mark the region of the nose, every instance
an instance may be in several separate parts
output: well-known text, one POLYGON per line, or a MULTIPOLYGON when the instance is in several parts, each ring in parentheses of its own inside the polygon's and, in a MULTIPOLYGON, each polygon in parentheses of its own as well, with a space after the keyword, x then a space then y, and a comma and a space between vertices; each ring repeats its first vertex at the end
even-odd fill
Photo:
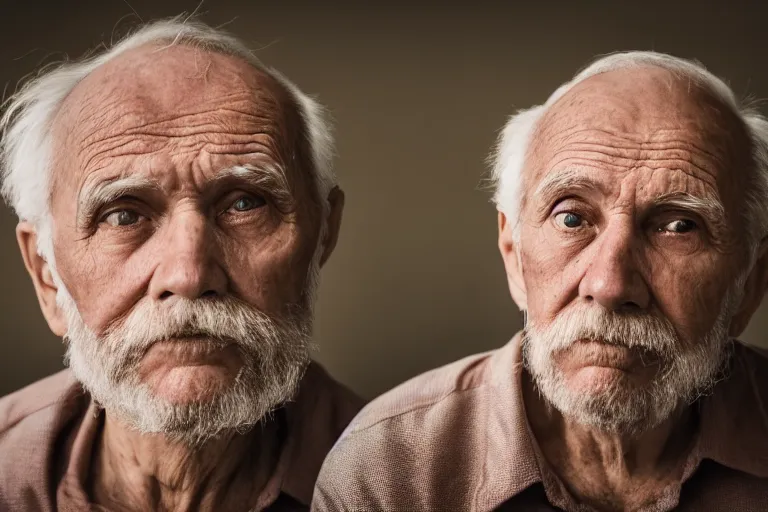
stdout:
POLYGON ((650 292, 646 283, 638 268, 636 259, 638 240, 629 222, 624 225, 618 224, 610 226, 593 242, 598 244, 595 254, 579 284, 579 295, 589 301, 594 301, 609 310, 646 309, 650 301, 650 292))
POLYGON ((165 300, 174 296, 178 296, 194 300, 202 297, 222 295, 226 293, 227 283, 226 273, 216 260, 215 239, 204 215, 196 212, 179 213, 165 228, 166 236, 160 242, 160 262, 156 268, 149 285, 150 296, 157 300, 165 300))

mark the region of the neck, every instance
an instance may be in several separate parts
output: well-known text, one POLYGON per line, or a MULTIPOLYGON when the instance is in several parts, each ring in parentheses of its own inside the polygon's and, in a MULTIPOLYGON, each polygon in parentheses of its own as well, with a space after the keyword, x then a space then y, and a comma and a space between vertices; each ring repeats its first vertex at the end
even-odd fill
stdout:
POLYGON ((681 481, 684 465, 691 447, 696 422, 690 408, 681 408, 659 425, 639 433, 631 434, 604 431, 591 426, 581 424, 563 415, 544 399, 527 376, 524 380, 524 399, 531 428, 549 468, 555 473, 569 493, 576 499, 601 509, 635 509, 652 503, 670 486, 681 481))
POLYGON ((128 428, 107 413, 103 431, 94 451, 91 491, 93 502, 115 510, 243 510, 245 504, 256 508, 260 495, 273 471, 277 461, 278 439, 276 422, 272 421, 258 425, 246 434, 231 433, 208 441, 198 447, 174 441, 161 434, 142 434, 128 428))

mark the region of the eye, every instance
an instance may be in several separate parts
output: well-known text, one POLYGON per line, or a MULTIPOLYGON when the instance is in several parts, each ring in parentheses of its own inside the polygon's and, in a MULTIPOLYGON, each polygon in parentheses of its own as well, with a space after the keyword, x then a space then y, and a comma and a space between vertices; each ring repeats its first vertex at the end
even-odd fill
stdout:
POLYGON ((574 229, 578 228, 583 227, 585 221, 581 215, 571 212, 562 212, 555 215, 555 220, 558 225, 570 229, 574 229))
POLYGON ((116 227, 133 225, 137 223, 141 220, 141 215, 131 210, 124 209, 114 211, 109 214, 102 220, 111 226, 116 227))
POLYGON ((697 224, 693 221, 686 219, 677 219, 663 226, 660 231, 678 234, 682 234, 690 232, 698 228, 697 224))
POLYGON ((266 203, 265 199, 259 196, 249 195, 245 195, 240 197, 232 203, 230 208, 238 212, 243 212, 255 209, 264 206, 266 203))

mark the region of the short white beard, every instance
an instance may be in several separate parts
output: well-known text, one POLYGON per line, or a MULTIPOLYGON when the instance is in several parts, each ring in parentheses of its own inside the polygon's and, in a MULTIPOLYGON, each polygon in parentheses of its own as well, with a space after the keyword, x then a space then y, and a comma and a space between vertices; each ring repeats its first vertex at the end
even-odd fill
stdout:
POLYGON ((635 435, 661 424, 682 404, 693 402, 717 382, 728 358, 730 343, 728 332, 731 317, 740 300, 742 287, 738 282, 727 294, 715 323, 708 333, 694 346, 683 343, 668 320, 649 313, 637 314, 610 312, 596 305, 569 309, 560 314, 549 326, 530 325, 526 329, 523 341, 524 363, 540 393, 560 412, 582 424, 608 432, 635 435), (622 379, 609 387, 592 393, 571 389, 565 377, 554 361, 554 354, 568 348, 581 339, 597 339, 608 343, 647 350, 660 360, 659 372, 651 384, 642 387, 622 379))
POLYGON ((242 301, 228 296, 193 300, 177 298, 167 306, 162 303, 148 300, 141 301, 124 320, 112 326, 100 337, 83 322, 73 298, 60 282, 56 301, 68 317, 68 329, 65 339, 67 343, 65 360, 76 378, 99 405, 130 428, 142 433, 163 434, 171 440, 198 446, 213 438, 232 431, 245 432, 294 396, 310 359, 313 302, 319 277, 319 266, 315 257, 310 269, 305 293, 300 304, 293 305, 290 317, 276 321, 242 301), (156 342, 170 338, 192 334, 208 336, 214 343, 235 342, 244 363, 233 384, 210 400, 176 404, 155 395, 139 376, 139 364, 147 349, 156 342))

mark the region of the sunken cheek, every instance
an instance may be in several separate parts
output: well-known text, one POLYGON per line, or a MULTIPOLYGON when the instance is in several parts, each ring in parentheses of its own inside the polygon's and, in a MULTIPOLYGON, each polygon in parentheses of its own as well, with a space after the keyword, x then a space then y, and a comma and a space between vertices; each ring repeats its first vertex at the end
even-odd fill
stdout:
POLYGON ((568 304, 570 298, 575 297, 578 288, 579 276, 583 273, 584 261, 584 247, 566 243, 554 236, 549 226, 532 229, 527 235, 523 233, 523 250, 521 255, 528 298, 528 314, 531 319, 545 319, 549 321, 564 307, 568 304))
MULTIPOLYGON (((149 286, 158 268, 162 265, 190 264, 188 259, 178 257, 180 250, 189 250, 188 246, 179 248, 173 234, 180 226, 168 224, 154 228, 148 220, 145 225, 134 229, 102 227, 92 237, 78 242, 79 248, 67 261, 66 268, 60 269, 77 304, 84 321, 96 332, 103 332, 116 319, 129 312, 139 300, 146 300, 149 286)), ((207 227, 210 233, 205 243, 216 246, 198 264, 206 266, 208 272, 222 272, 225 276, 227 292, 267 313, 278 311, 281 304, 293 296, 291 266, 295 264, 295 254, 298 250, 297 237, 293 224, 281 222, 277 219, 258 219, 258 214, 251 219, 228 225, 217 224, 211 219, 207 227)))
MULTIPOLYGON (((668 318, 684 337, 695 337, 701 335, 705 327, 701 318, 714 319, 719 312, 719 298, 725 293, 718 275, 724 275, 722 258, 709 251, 705 251, 682 254, 677 246, 669 247, 659 242, 653 244, 650 240, 637 246, 636 250, 641 251, 638 260, 642 262, 635 271, 640 273, 652 297, 653 308, 668 318)), ((580 298, 579 287, 591 264, 598 255, 598 241, 590 236, 564 237, 546 221, 545 225, 530 228, 522 234, 524 251, 522 255, 526 287, 528 294, 528 314, 532 321, 551 322, 561 311, 580 298)))

